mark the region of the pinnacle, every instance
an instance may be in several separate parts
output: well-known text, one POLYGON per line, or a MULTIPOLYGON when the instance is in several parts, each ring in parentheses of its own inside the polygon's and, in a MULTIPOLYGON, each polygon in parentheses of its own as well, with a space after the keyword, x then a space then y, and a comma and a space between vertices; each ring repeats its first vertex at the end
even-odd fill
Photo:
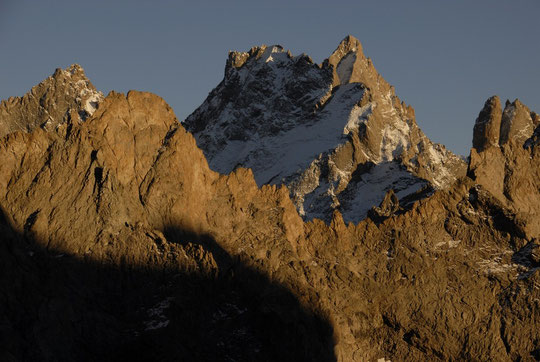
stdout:
POLYGON ((512 102, 511 103, 509 99, 508 101, 507 99, 505 107, 509 106, 516 107, 521 107, 526 106, 517 98, 512 102))
POLYGON ((339 43, 341 44, 345 44, 360 45, 360 41, 355 37, 349 34, 339 43))
POLYGON ((76 63, 75 63, 64 69, 72 74, 79 73, 83 73, 84 75, 84 71, 83 67, 76 63))
POLYGON ((497 95, 493 95, 486 100, 485 105, 485 106, 489 104, 500 104, 500 97, 497 95))
POLYGON ((475 122, 473 133, 473 146, 477 151, 481 151, 490 146, 498 144, 500 135, 500 128, 502 112, 501 107, 500 98, 496 95, 487 99, 475 122))
POLYGON ((86 78, 86 76, 83 68, 78 64, 75 63, 63 69, 61 68, 56 68, 56 69, 52 76, 53 78, 57 78, 63 75, 67 77, 70 77, 74 75, 84 78, 86 78))
POLYGON ((333 54, 335 54, 339 53, 341 57, 345 56, 347 54, 352 51, 358 54, 362 54, 363 52, 362 44, 361 43, 358 39, 351 35, 347 35, 339 44, 333 54))

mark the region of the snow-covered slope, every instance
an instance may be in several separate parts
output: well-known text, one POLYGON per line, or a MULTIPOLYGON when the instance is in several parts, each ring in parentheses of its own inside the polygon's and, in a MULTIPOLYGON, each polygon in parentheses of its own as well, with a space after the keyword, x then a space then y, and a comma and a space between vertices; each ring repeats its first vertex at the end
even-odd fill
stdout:
POLYGON ((377 73, 370 60, 364 56, 360 42, 349 35, 339 45, 332 55, 321 64, 316 64, 305 54, 294 56, 280 46, 253 47, 249 52, 230 52, 225 71, 225 78, 209 95, 203 104, 185 120, 184 124, 195 136, 214 170, 227 173, 239 166, 251 168, 258 184, 287 184, 299 212, 308 219, 315 217, 329 219, 334 209, 340 210, 347 221, 359 221, 371 207, 380 203, 388 190, 394 189, 400 199, 425 187, 443 188, 453 182, 456 176, 465 172, 465 163, 442 146, 433 144, 416 125, 413 109, 401 102, 390 85, 377 73))
MULTIPOLYGON (((210 166, 221 172, 228 173, 238 164, 252 168, 257 182, 261 184, 285 182, 290 181, 290 177, 302 173, 321 152, 330 151, 347 139, 346 130, 341 122, 336 122, 336 119, 348 119, 351 108, 362 98, 363 90, 360 84, 349 84, 340 88, 328 102, 324 110, 314 115, 310 121, 300 118, 291 127, 290 123, 294 118, 285 114, 282 121, 284 125, 283 130, 274 126, 269 129, 261 129, 242 140, 233 139, 225 143, 210 161, 210 166)), ((266 111, 262 117, 263 122, 276 123, 282 120, 278 118, 272 119, 272 114, 266 111)), ((216 131, 212 132, 212 136, 224 137, 216 131)))

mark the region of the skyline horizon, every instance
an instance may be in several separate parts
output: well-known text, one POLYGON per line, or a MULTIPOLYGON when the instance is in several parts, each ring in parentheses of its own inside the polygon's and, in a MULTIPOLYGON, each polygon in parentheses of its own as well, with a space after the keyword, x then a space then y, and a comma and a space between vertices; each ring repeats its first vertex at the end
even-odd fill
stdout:
POLYGON ((103 7, 86 8, 79 3, 57 0, 50 6, 24 1, 8 1, 0 4, 0 39, 8 51, 0 61, 0 99, 23 95, 58 68, 65 68, 72 64, 81 64, 93 85, 105 94, 113 90, 124 93, 131 89, 152 92, 166 100, 181 121, 201 105, 212 90, 222 80, 228 51, 248 51, 252 46, 280 45, 295 55, 306 53, 318 64, 328 57, 345 36, 352 35, 362 43, 364 52, 384 79, 396 88, 396 96, 415 109, 417 124, 431 140, 444 145, 454 153, 467 156, 471 147, 474 122, 487 99, 496 94, 503 102, 518 99, 533 111, 540 112, 540 100, 535 89, 540 80, 540 50, 530 46, 540 33, 527 18, 533 19, 540 6, 531 1, 521 1, 512 5, 504 1, 489 2, 481 1, 470 6, 464 1, 436 6, 422 0, 407 7, 397 2, 381 5, 366 4, 362 6, 350 3, 351 12, 340 12, 339 5, 327 9, 322 1, 315 1, 312 6, 286 5, 280 3, 255 6, 239 1, 227 7, 210 3, 191 5, 159 3, 153 7, 141 1, 107 3, 99 0, 96 5, 107 4, 105 12, 100 11, 103 7), (334 19, 331 32, 320 25, 329 19, 334 19), (365 14, 360 22, 346 22, 355 18, 355 13, 365 14), (92 18, 97 19, 98 26, 88 27, 92 18), (88 16, 81 21, 74 15, 82 13, 88 16), (270 14, 269 19, 260 17, 261 13, 270 14), (50 19, 39 27, 43 17, 50 19), (50 27, 56 23, 63 25, 58 28, 50 27))

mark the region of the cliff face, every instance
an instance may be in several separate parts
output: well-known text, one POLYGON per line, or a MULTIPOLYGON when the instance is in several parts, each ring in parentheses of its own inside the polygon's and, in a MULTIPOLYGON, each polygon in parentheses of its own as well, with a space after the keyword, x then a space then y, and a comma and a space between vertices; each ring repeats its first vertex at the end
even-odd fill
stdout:
POLYGON ((347 221, 357 222, 365 217, 370 207, 381 202, 386 192, 393 188, 399 199, 412 198, 422 188, 446 188, 465 172, 465 163, 442 146, 432 143, 417 126, 412 107, 405 105, 395 94, 394 89, 377 72, 369 58, 365 57, 360 41, 348 35, 330 57, 318 66, 307 55, 294 56, 279 46, 264 46, 252 48, 248 53, 231 52, 226 66, 224 79, 209 95, 203 104, 187 118, 184 124, 194 135, 209 161, 211 168, 225 174, 239 166, 251 168, 258 184, 284 184, 288 186, 293 200, 300 214, 309 220, 315 217, 330 220, 333 210, 339 210, 347 221))
POLYGON ((538 136, 540 132, 540 116, 530 110, 518 100, 507 102, 503 111, 498 97, 493 97, 488 100, 476 121, 474 129, 473 146, 468 173, 471 178, 484 186, 502 203, 514 211, 525 224, 528 235, 537 238, 540 234, 539 214, 540 204, 538 189, 540 191, 538 159, 538 136))
MULTIPOLYGON (((538 118, 517 101, 498 111, 498 99, 490 99, 476 123, 468 173, 443 188, 411 201, 405 209, 392 191, 358 224, 346 223, 340 211, 333 212, 329 224, 319 220, 303 222, 286 186, 258 185, 252 170, 237 168, 227 176, 211 171, 193 136, 178 122, 169 106, 156 95, 132 91, 126 95, 111 92, 85 120, 68 118, 51 131, 36 126, 31 132, 15 131, 3 137, 0 143, 0 228, 2 233, 0 287, 0 342, 3 360, 137 359, 202 360, 310 360, 333 361, 465 359, 511 360, 540 358, 540 292, 537 219, 539 192, 538 118)), ((355 78, 354 65, 350 75, 326 66, 331 83, 355 78)), ((251 58, 240 54, 230 57, 231 67, 251 58)), ((376 79, 365 78, 368 93, 376 79)), ((18 121, 29 124, 32 118, 18 121)))

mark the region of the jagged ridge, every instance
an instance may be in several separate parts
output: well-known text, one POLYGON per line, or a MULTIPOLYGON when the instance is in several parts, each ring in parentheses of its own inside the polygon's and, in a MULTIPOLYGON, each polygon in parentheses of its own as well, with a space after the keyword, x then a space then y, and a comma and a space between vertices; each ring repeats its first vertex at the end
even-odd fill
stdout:
POLYGON ((538 118, 516 102, 508 106, 505 142, 483 149, 476 142, 470 156, 469 175, 402 211, 391 191, 371 218, 347 226, 338 212, 328 225, 318 220, 303 223, 285 189, 272 186, 257 187, 252 172, 239 167, 229 175, 220 175, 210 170, 193 137, 180 126, 169 106, 159 96, 131 91, 127 96, 112 92, 85 122, 69 120, 67 126, 50 133, 38 127, 30 133, 15 131, 0 140, 0 204, 4 215, 0 215, 2 272, 0 276, 0 314, 2 355, 5 359, 72 360, 84 355, 91 359, 140 359, 215 360, 216 356, 238 360, 316 360, 331 361, 467 359, 513 360, 539 357, 540 323, 538 302, 540 298, 537 217, 533 216, 540 208, 540 152, 535 142, 538 129, 517 127, 538 118), (501 188, 488 175, 494 169, 501 188))
POLYGON ((280 46, 264 46, 252 48, 248 53, 230 52, 225 71, 225 78, 209 95, 203 104, 183 122, 194 135, 213 169, 226 174, 239 165, 252 169, 258 184, 287 184, 300 213, 308 219, 317 217, 329 220, 334 209, 341 211, 347 221, 357 221, 364 218, 370 207, 378 204, 388 190, 393 189, 401 199, 429 185, 435 188, 445 188, 465 172, 465 163, 442 146, 433 144, 416 125, 413 109, 401 102, 390 85, 378 74, 370 60, 364 56, 360 42, 352 36, 347 36, 331 56, 318 66, 306 55, 293 56, 280 46))
POLYGON ((11 97, 7 100, 3 100, 0 104, 0 137, 16 131, 24 131, 29 132, 38 127, 48 130, 53 130, 69 121, 84 121, 87 117, 91 116, 103 99, 103 94, 96 89, 86 76, 83 69, 79 65, 74 64, 64 70, 57 68, 53 75, 34 87, 24 97, 11 97))

